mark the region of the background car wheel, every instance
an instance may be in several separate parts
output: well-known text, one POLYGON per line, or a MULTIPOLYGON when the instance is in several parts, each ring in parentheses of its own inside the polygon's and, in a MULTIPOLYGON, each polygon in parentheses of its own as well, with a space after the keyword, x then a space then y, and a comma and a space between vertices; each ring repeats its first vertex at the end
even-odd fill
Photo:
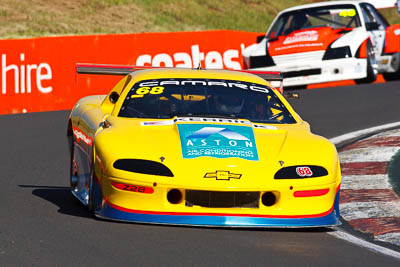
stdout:
POLYGON ((374 51, 372 45, 370 41, 368 41, 367 44, 367 77, 362 79, 358 79, 354 81, 358 84, 366 83, 370 83, 376 81, 378 72, 377 69, 377 65, 374 51))
POLYGON ((400 68, 398 71, 391 73, 383 73, 383 76, 386 81, 399 80, 400 78, 400 68))

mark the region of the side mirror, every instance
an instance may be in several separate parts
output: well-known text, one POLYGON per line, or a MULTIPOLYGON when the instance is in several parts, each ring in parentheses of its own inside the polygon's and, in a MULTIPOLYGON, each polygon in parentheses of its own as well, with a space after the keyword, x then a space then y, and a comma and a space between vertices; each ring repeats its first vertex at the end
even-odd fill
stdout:
POLYGON ((119 98, 119 94, 116 92, 112 92, 109 97, 110 102, 113 104, 115 104, 119 98))
POLYGON ((257 36, 256 42, 259 43, 265 38, 265 35, 259 35, 261 36, 257 36))
POLYGON ((100 127, 105 128, 103 129, 108 128, 111 126, 111 125, 109 121, 107 119, 111 114, 108 113, 104 115, 102 121, 99 126, 100 127))
POLYGON ((298 93, 285 93, 284 96, 285 98, 292 99, 299 99, 300 97, 298 93))
POLYGON ((366 26, 367 31, 378 30, 380 25, 376 22, 368 22, 367 21, 366 26))

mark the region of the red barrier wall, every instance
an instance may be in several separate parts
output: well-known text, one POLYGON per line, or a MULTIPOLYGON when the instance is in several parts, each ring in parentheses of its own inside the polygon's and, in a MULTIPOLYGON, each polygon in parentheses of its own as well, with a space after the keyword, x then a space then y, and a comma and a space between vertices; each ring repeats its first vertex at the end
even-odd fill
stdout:
POLYGON ((145 65, 179 67, 197 67, 200 61, 203 68, 217 68, 242 69, 242 59, 241 52, 244 47, 254 43, 259 33, 220 30, 216 31, 166 33, 152 33, 109 35, 47 37, 30 39, 10 40, 0 40, 0 114, 71 109, 74 103, 83 96, 107 93, 121 77, 117 76, 82 75, 76 76, 75 69, 75 63, 119 64, 124 65, 145 65))

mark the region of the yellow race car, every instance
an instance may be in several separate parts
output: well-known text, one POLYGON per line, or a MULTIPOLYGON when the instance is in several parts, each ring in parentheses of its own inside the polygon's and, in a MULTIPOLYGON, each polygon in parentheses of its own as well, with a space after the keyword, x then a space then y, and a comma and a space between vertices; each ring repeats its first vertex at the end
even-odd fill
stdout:
POLYGON ((275 73, 216 70, 160 68, 154 69, 144 69, 121 66, 77 64, 77 73, 125 75, 107 95, 88 96, 78 101, 70 114, 67 133, 70 147, 71 166, 70 179, 72 193, 98 217, 116 220, 146 223, 204 226, 255 227, 309 227, 332 226, 339 224, 339 193, 341 178, 339 163, 336 148, 326 139, 311 133, 308 124, 299 117, 278 90, 274 88, 265 79, 280 79, 280 75, 275 73))

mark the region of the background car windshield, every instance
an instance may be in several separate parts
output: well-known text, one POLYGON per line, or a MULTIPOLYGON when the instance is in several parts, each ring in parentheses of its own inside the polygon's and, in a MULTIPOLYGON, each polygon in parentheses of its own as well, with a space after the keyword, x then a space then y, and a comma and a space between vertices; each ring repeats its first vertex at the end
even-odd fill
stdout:
POLYGON ((195 80, 183 79, 159 79, 157 80, 151 80, 141 81, 135 84, 126 97, 119 113, 119 117, 140 118, 156 118, 165 119, 172 118, 176 116, 193 116, 248 119, 254 122, 277 123, 296 123, 293 117, 272 90, 272 89, 264 85, 228 80, 200 79, 195 80))
POLYGON ((354 5, 336 5, 334 6, 328 6, 298 10, 289 12, 282 14, 274 24, 269 32, 268 37, 270 39, 276 38, 279 36, 285 36, 295 31, 321 27, 330 27, 334 29, 343 28, 351 28, 360 27, 360 18, 354 5))

